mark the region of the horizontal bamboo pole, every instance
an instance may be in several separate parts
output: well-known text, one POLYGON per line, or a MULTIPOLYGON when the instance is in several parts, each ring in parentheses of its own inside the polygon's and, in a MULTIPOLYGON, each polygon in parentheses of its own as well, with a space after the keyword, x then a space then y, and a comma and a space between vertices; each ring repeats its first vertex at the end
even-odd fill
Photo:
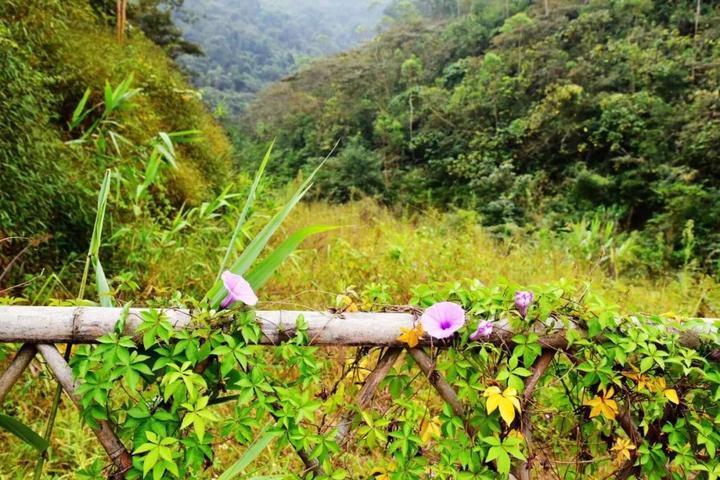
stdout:
MULTIPOLYGON (((322 312, 277 310, 279 311, 256 311, 264 336, 260 342, 267 345, 278 344, 294 334, 298 318, 302 316, 307 324, 310 341, 315 345, 329 345, 404 346, 397 340, 401 327, 410 328, 418 321, 412 313, 371 313, 361 312, 337 314, 322 312)), ((93 343, 101 336, 113 331, 123 312, 122 308, 81 307, 4 306, 0 308, 0 342, 49 343, 93 343)), ((688 329, 681 331, 681 343, 693 347, 699 343, 699 334, 718 331, 714 324, 719 320, 707 319, 698 319, 684 322, 688 329)), ((549 325, 539 340, 543 348, 560 349, 566 348, 566 336, 561 325, 549 325)), ((506 319, 495 322, 492 336, 487 340, 499 345, 510 344, 513 332, 506 319)), ((191 313, 186 310, 166 309, 164 313, 172 324, 179 329, 191 327, 193 323, 191 313)), ((132 334, 141 322, 140 313, 146 309, 135 308, 130 310, 125 327, 127 334, 132 334)), ((430 339, 425 335, 420 345, 430 345, 430 339)), ((448 346, 434 339, 434 344, 438 346, 448 346)), ((676 327, 669 327, 670 331, 677 332, 676 327)))

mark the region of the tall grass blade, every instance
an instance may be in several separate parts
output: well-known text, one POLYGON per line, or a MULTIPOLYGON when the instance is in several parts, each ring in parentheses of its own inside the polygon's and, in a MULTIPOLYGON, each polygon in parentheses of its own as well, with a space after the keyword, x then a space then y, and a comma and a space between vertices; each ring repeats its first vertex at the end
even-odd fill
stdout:
POLYGON ((69 130, 73 130, 78 127, 88 114, 91 110, 85 111, 85 107, 91 93, 91 89, 88 87, 85 91, 80 101, 73 112, 69 126, 69 130))
POLYGON ((30 445, 40 452, 44 452, 49 447, 49 442, 36 433, 26 425, 14 418, 0 413, 0 427, 19 438, 29 445, 30 445))
POLYGON ((276 431, 271 431, 262 434, 248 449, 239 460, 232 465, 220 476, 218 480, 229 480, 235 478, 240 474, 257 458, 273 439, 282 432, 276 431))
MULTIPOLYGON (((77 298, 79 300, 83 300, 90 263, 92 263, 95 274, 96 288, 99 297, 99 301, 102 307, 113 307, 112 297, 107 279, 99 259, 99 252, 103 227, 111 181, 111 170, 107 169, 99 192, 96 216, 80 287, 77 298)), ((46 427, 44 442, 49 444, 61 396, 62 388, 59 384, 56 389, 46 427)), ((36 464, 33 479, 37 480, 41 479, 45 458, 42 450, 36 464)), ((66 347, 64 358, 68 362, 72 349, 72 344, 68 343, 66 347)))
MULTIPOLYGON (((245 249, 230 269, 234 273, 241 275, 248 271, 253 262, 256 260, 271 238, 297 204, 309 190, 311 188, 313 179, 317 173, 331 155, 332 150, 300 186, 282 210, 276 214, 252 240, 245 249)), ((220 304, 225 295, 224 287, 219 280, 215 284, 205 297, 210 299, 209 303, 211 308, 217 308, 220 304)))
POLYGON ((256 290, 262 287, 271 277, 276 270, 282 263, 304 240, 310 236, 339 228, 334 226, 310 226, 299 230, 290 236, 270 254, 247 274, 246 279, 251 285, 256 290))
POLYGON ((112 302, 108 283, 99 260, 99 252, 107 202, 110 190, 111 178, 111 171, 107 169, 102 183, 98 197, 97 211, 89 248, 85 264, 77 300, 83 299, 91 262, 95 270, 96 284, 101 305, 105 307, 112 307, 112 302))
POLYGON ((113 307, 113 300, 109 285, 100 261, 98 257, 94 257, 94 266, 96 281, 96 289, 98 294, 100 305, 103 307, 113 307))
POLYGON ((216 282, 218 282, 222 273, 224 270, 234 249, 237 238, 242 227, 245 222, 250 209, 255 201, 256 191, 267 164, 268 164, 275 141, 274 139, 268 149, 257 171, 252 185, 245 203, 237 222, 223 259, 216 277, 216 282))

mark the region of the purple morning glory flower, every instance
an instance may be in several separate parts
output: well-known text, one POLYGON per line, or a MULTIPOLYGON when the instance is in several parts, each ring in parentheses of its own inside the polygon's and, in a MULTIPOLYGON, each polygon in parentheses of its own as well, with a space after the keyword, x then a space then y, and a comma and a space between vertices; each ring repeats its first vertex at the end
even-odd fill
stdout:
POLYGON ((433 305, 424 312, 421 318, 421 322, 424 330, 432 337, 440 339, 450 337, 465 324, 465 312, 461 306, 451 302, 441 302, 433 305))
POLYGON ((488 337, 492 334, 493 328, 493 323, 489 321, 485 320, 481 320, 478 324, 476 331, 472 334, 471 334, 469 338, 474 341, 482 337, 488 337))
POLYGON ((240 275, 235 274, 229 271, 225 271, 221 276, 225 288, 227 289, 228 293, 221 303, 221 308, 227 308, 236 301, 240 301, 247 305, 252 306, 256 305, 259 300, 249 283, 240 275))
POLYGON ((529 306, 532 304, 534 297, 533 293, 530 291, 517 291, 514 298, 515 306, 522 318, 526 318, 529 306))

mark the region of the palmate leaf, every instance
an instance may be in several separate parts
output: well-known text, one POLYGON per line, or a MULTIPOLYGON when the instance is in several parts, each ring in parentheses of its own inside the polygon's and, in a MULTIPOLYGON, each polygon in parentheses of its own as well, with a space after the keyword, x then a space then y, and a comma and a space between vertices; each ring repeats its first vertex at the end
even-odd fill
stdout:
POLYGON ((27 426, 21 422, 14 418, 0 413, 0 428, 1 428, 16 436, 40 452, 44 451, 48 448, 49 444, 45 439, 40 436, 27 426))
POLYGON ((486 405, 487 414, 489 414, 498 409, 502 418, 508 426, 512 423, 515 417, 515 410, 521 413, 521 407, 517 395, 517 391, 514 387, 509 387, 502 391, 496 386, 491 386, 486 389, 483 396, 487 398, 486 405))
MULTIPOLYGON (((256 459, 275 437, 282 433, 278 431, 272 431, 266 432, 267 426, 261 432, 261 436, 257 439, 254 442, 243 455, 243 456, 226 470, 219 478, 219 480, 229 480, 236 477, 240 474, 256 459)), ((275 478, 273 477, 257 477, 260 478, 275 478)))
POLYGON ((303 241, 310 236, 339 228, 334 226, 321 226, 311 226, 303 228, 297 231, 290 236, 260 263, 256 266, 247 274, 246 279, 255 290, 261 288, 271 277, 276 270, 289 255, 292 254, 303 241))

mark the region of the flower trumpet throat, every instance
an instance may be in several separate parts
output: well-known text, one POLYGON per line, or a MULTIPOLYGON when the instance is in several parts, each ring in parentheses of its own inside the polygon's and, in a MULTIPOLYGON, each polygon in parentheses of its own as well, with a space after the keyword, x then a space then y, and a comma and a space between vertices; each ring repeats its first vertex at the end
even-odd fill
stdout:
POLYGON ((433 305, 425 311, 421 318, 421 323, 423 328, 431 337, 439 339, 447 338, 451 336, 465 324, 465 312, 460 305, 450 302, 441 302, 433 305))
POLYGON ((228 293, 222 301, 220 306, 223 309, 229 308, 234 303, 239 301, 249 306, 253 306, 257 304, 258 298, 251 286, 242 276, 233 273, 229 271, 225 271, 221 276, 224 286, 228 293))

